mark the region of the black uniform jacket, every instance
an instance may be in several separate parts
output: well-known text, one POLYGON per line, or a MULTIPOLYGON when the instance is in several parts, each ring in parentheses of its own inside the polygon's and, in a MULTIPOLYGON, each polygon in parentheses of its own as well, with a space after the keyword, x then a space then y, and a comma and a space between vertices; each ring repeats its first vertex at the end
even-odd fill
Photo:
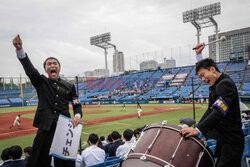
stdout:
POLYGON ((201 131, 203 135, 207 136, 208 132, 213 134, 219 142, 224 143, 237 145, 238 144, 242 144, 244 141, 244 137, 242 129, 241 130, 242 125, 240 116, 239 101, 237 89, 233 81, 229 76, 225 74, 221 74, 221 75, 217 80, 214 85, 209 87, 209 107, 201 119, 197 126, 197 128, 201 131))
POLYGON ((56 80, 50 79, 45 76, 40 74, 34 67, 26 54, 26 57, 22 59, 19 59, 25 71, 26 75, 30 78, 31 82, 36 89, 38 97, 38 105, 33 124, 33 126, 39 128, 40 130, 44 130, 49 131, 53 122, 53 121, 57 121, 59 114, 61 114, 65 116, 70 117, 69 108, 69 101, 71 101, 73 106, 74 114, 78 113, 82 116, 81 104, 77 98, 74 84, 69 83, 64 80, 60 79, 56 80))

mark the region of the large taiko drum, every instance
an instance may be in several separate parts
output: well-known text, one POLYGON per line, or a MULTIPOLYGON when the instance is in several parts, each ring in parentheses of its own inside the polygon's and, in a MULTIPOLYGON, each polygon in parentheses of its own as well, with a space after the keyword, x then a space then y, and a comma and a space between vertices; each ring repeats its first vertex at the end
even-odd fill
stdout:
POLYGON ((181 135, 180 132, 181 127, 174 125, 167 124, 165 120, 163 123, 152 124, 145 127, 138 140, 132 147, 130 151, 121 163, 121 167, 161 167, 159 166, 168 167, 214 167, 215 165, 213 157, 210 150, 206 148, 204 143, 200 139, 196 137, 192 137, 186 138, 181 135))

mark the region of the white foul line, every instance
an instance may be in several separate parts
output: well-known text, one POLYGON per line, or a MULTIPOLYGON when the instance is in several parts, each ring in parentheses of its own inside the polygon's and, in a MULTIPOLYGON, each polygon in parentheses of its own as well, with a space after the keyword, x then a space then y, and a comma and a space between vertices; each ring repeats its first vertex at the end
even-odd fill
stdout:
POLYGON ((6 135, 16 133, 27 131, 35 130, 37 129, 27 129, 25 130, 21 130, 12 132, 2 133, 1 132, 0 137, 2 135, 6 135))

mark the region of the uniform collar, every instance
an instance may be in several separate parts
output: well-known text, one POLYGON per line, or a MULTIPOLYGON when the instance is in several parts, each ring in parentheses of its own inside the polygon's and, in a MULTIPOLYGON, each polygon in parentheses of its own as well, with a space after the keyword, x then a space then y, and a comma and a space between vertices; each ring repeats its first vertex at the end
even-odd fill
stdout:
POLYGON ((60 81, 61 80, 60 76, 58 79, 53 79, 49 78, 49 80, 54 81, 60 81))
POLYGON ((229 76, 225 75, 227 74, 221 73, 220 77, 216 80, 215 84, 211 86, 210 85, 211 88, 215 87, 215 85, 216 85, 223 79, 229 76))

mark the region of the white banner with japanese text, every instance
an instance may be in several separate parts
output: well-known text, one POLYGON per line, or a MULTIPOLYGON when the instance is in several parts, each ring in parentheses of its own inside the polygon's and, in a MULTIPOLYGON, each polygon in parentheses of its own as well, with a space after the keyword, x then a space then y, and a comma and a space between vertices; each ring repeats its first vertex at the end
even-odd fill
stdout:
POLYGON ((72 119, 69 118, 63 115, 59 115, 59 118, 57 122, 57 126, 55 132, 52 144, 50 150, 50 155, 66 160, 75 160, 77 156, 77 154, 80 138, 83 124, 81 123, 76 127, 74 127, 72 123, 72 119))

